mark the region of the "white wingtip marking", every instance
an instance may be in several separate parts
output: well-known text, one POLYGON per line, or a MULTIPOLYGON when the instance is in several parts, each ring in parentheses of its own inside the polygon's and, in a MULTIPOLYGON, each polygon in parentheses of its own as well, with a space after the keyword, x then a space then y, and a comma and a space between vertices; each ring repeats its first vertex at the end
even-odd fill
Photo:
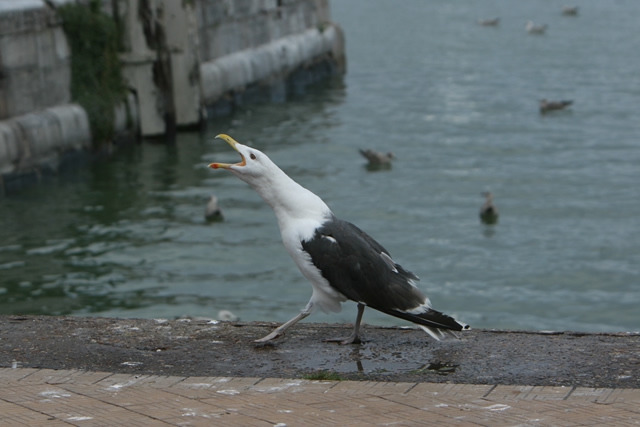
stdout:
POLYGON ((435 328, 431 328, 423 325, 418 325, 418 326, 432 337, 438 341, 445 337, 444 336, 443 332, 440 330, 435 328))
POLYGON ((404 310, 405 313, 413 314, 414 315, 418 315, 423 314, 427 312, 432 308, 430 299, 427 297, 422 304, 410 310, 404 310))
POLYGON ((387 265, 394 273, 398 273, 398 271, 395 266, 395 263, 391 257, 387 254, 381 251, 380 256, 387 265))

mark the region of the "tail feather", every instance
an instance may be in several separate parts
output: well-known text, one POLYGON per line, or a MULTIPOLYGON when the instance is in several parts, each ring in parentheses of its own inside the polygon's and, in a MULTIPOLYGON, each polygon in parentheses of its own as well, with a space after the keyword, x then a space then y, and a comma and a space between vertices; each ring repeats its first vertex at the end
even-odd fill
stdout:
POLYGON ((423 313, 418 314, 414 314, 396 310, 383 310, 377 309, 389 315, 407 320, 416 324, 436 340, 440 340, 448 335, 457 336, 451 331, 460 331, 470 329, 468 325, 459 322, 450 316, 432 309, 429 309, 423 313))

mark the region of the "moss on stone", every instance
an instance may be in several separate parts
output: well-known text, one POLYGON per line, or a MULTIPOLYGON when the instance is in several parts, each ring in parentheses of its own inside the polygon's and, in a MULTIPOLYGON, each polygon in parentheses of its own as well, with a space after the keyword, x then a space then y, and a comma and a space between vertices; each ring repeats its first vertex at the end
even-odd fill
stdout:
POLYGON ((112 18, 101 11, 99 0, 91 0, 88 5, 76 4, 68 4, 61 6, 58 10, 63 22, 63 27, 71 49, 71 68, 72 72, 71 91, 72 100, 80 104, 87 111, 94 141, 94 148, 98 148, 103 144, 111 140, 114 134, 114 107, 124 101, 127 89, 121 73, 121 65, 118 55, 120 43, 120 36, 117 24, 112 18))

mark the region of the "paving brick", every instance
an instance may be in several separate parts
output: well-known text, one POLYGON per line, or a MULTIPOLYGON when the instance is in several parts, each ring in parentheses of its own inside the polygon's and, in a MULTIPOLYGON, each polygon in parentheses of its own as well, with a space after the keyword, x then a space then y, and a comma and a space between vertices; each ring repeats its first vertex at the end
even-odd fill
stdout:
POLYGON ((397 425, 404 426, 436 426, 449 425, 472 426, 594 426, 599 425, 640 426, 640 389, 592 389, 588 388, 450 384, 371 382, 342 381, 336 382, 283 379, 143 376, 77 371, 0 369, 0 426, 6 426, 151 426, 260 426, 287 425, 323 426, 330 425, 369 426, 397 425))
POLYGON ((37 412, 16 404, 0 400, 0 425, 5 426, 42 426, 49 425, 53 426, 64 425, 68 425, 60 421, 54 420, 48 415, 37 412))
POLYGON ((77 384, 93 384, 113 375, 114 373, 85 371, 81 370, 59 370, 41 369, 34 372, 20 380, 20 384, 28 384, 32 383, 37 384, 43 383, 55 385, 56 384, 72 383, 77 384))
POLYGON ((142 379, 135 385, 139 387, 144 386, 165 389, 170 387, 181 382, 186 379, 186 377, 170 376, 154 376, 149 376, 142 379))
POLYGON ((615 389, 605 396, 599 397, 595 402, 604 403, 609 403, 622 402, 635 403, 640 404, 640 389, 615 389))
POLYGON ((542 386, 538 387, 535 387, 531 390, 527 394, 524 398, 526 400, 563 400, 573 391, 573 387, 547 387, 542 386))
POLYGON ((482 397, 491 390, 494 386, 490 385, 476 385, 429 383, 419 383, 412 388, 406 393, 409 395, 434 396, 455 396, 459 395, 469 398, 482 397))
POLYGON ((299 391, 304 390, 308 381, 304 380, 288 379, 272 379, 265 379, 260 381, 254 385, 249 388, 253 392, 260 392, 267 393, 291 391, 299 391))
POLYGON ((615 389, 591 388, 576 387, 572 392, 567 398, 568 401, 586 401, 590 402, 599 401, 605 401, 608 397, 615 389))
POLYGON ((13 382, 17 382, 26 377, 40 370, 38 369, 33 369, 23 368, 19 369, 5 368, 0 368, 0 381, 3 384, 13 382))
POLYGON ((230 377, 189 377, 175 384, 173 387, 184 388, 192 388, 196 389, 201 388, 205 388, 215 390, 226 389, 245 390, 250 388, 261 381, 261 378, 251 377, 238 378, 230 377))
POLYGON ((416 386, 416 383, 394 382, 379 382, 373 384, 368 388, 367 392, 368 394, 379 395, 405 393, 416 386))
POLYGON ((524 399, 535 387, 533 386, 512 386, 498 385, 489 392, 485 397, 492 400, 503 400, 508 401, 524 399))
POLYGON ((327 394, 339 394, 343 395, 367 393, 367 390, 375 384, 374 382, 370 381, 364 381, 360 382, 354 381, 339 381, 332 387, 328 390, 327 394))

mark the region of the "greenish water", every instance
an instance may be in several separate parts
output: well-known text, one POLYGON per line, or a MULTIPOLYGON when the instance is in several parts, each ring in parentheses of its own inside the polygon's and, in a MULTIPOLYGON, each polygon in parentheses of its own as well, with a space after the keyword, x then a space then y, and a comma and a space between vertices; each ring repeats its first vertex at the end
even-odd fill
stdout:
MULTIPOLYGON (((640 135, 637 115, 640 105, 640 60, 638 56, 640 3, 633 0, 611 2, 581 1, 577 19, 560 15, 564 2, 533 0, 513 6, 513 1, 402 1, 332 2, 332 18, 346 29, 348 75, 313 88, 308 94, 285 103, 248 108, 210 124, 207 133, 181 133, 174 147, 144 143, 57 179, 0 200, 0 313, 64 314, 133 317, 216 316, 220 309, 231 310, 243 320, 286 321, 306 304, 312 290, 283 249, 273 213, 249 187, 226 172, 205 168, 210 161, 235 161, 237 154, 213 135, 223 132, 262 150, 296 180, 322 197, 338 216, 354 222, 382 243, 402 266, 416 273, 435 307, 468 322, 472 327, 603 331, 638 330, 640 295, 640 135), (393 151, 397 158, 390 170, 369 172, 357 148, 393 151), (494 228, 481 226, 477 214, 485 189, 492 189, 502 218, 494 228), (573 99, 576 103, 568 112, 539 116, 537 99, 573 99), (202 214, 209 195, 216 194, 224 211, 224 222, 206 223, 202 214), (527 20, 549 24, 546 36, 530 36, 523 29, 527 20), (502 17, 498 28, 476 26, 477 18, 502 17)), ((342 314, 315 314, 308 321, 353 322, 356 306, 347 303, 342 314)), ((364 321, 375 324, 405 324, 368 309, 364 321)))

